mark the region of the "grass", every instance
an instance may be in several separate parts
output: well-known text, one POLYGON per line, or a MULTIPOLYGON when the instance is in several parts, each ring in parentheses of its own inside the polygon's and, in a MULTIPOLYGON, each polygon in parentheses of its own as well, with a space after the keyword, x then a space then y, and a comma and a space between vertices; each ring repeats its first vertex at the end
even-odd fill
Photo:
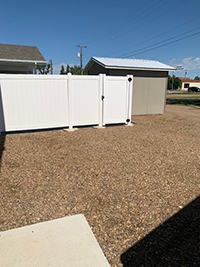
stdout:
POLYGON ((185 91, 181 91, 173 90, 175 91, 170 91, 170 94, 180 94, 178 95, 184 94, 188 94, 193 95, 191 94, 196 95, 200 95, 200 92, 191 92, 185 91))
POLYGON ((183 98, 180 97, 176 98, 167 98, 166 104, 171 105, 176 105, 191 106, 200 107, 200 97, 188 97, 190 98, 185 97, 183 98))

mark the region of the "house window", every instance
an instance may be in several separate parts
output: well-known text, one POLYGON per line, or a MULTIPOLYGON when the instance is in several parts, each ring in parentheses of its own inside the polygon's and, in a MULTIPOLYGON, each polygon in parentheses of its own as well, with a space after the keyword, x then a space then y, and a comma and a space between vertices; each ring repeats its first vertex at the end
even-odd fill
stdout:
POLYGON ((184 88, 189 88, 189 83, 184 83, 184 88))

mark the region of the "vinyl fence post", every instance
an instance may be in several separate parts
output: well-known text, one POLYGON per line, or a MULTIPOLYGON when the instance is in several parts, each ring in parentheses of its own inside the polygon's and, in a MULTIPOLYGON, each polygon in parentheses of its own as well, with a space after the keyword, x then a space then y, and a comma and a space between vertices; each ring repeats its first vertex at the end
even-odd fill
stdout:
POLYGON ((97 126, 102 127, 103 109, 102 103, 103 87, 103 75, 101 74, 99 74, 99 125, 97 126))
POLYGON ((69 118, 68 116, 69 120, 69 129, 73 129, 73 113, 72 108, 73 110, 72 103, 72 97, 71 92, 72 88, 72 84, 71 79, 72 81, 72 77, 71 73, 68 73, 67 76, 68 82, 67 80, 68 84, 68 114, 69 118))
POLYGON ((126 124, 131 125, 131 121, 132 105, 132 99, 133 83, 133 75, 127 75, 128 83, 128 106, 127 121, 128 123, 126 124))
POLYGON ((104 101, 105 97, 105 93, 106 79, 106 74, 102 74, 102 125, 105 126, 105 99, 104 101))

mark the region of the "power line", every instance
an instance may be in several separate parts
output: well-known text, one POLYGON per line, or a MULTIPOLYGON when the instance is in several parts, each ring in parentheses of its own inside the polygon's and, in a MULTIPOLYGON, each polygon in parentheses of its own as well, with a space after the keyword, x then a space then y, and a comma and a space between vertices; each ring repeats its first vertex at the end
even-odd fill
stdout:
MULTIPOLYGON (((179 7, 189 0, 184 0, 183 2, 170 9, 169 10, 164 12, 158 16, 144 23, 139 26, 132 29, 126 32, 121 34, 122 35, 118 35, 110 39, 102 41, 104 40, 102 39, 106 39, 106 38, 111 36, 114 34, 111 34, 108 36, 104 38, 100 38, 103 40, 99 42, 97 42, 97 41, 90 45, 90 46, 95 44, 94 43, 98 44, 102 44, 116 39, 120 37, 124 36, 133 32, 134 31, 139 29, 153 21, 156 20, 164 15, 165 15, 175 9, 179 7)), ((172 0, 169 0, 169 1, 162 5, 161 7, 171 1, 172 0)), ((154 12, 155 10, 154 11, 149 13, 148 15, 154 12)), ((160 8, 160 7, 156 9, 156 10, 160 8)), ((89 43, 88 41, 87 45, 89 43)), ((99 37, 98 39, 100 39, 99 37)))
POLYGON ((65 55, 66 57, 70 56, 75 53, 76 50, 74 46, 72 49, 68 51, 69 52, 65 55))
MULTIPOLYGON (((96 43, 99 39, 101 40, 111 36, 117 33, 118 32, 122 31, 126 26, 126 25, 130 25, 127 27, 130 27, 133 23, 133 22, 135 23, 139 21, 143 18, 146 16, 144 16, 141 18, 137 20, 135 19, 139 18, 139 17, 147 12, 155 6, 161 2, 161 1, 162 0, 158 1, 154 4, 152 5, 144 11, 139 14, 139 15, 128 21, 120 26, 109 32, 108 33, 93 39, 84 43, 88 44, 87 45, 92 43, 96 43)), ((148 16, 165 5, 171 1, 173 0, 170 0, 166 2, 156 9, 155 9, 152 11, 148 13, 148 16)))
POLYGON ((183 2, 175 6, 167 11, 164 12, 158 16, 153 18, 153 19, 150 20, 135 28, 133 28, 133 29, 122 34, 114 37, 111 39, 106 40, 98 43, 98 44, 102 44, 107 42, 110 41, 114 40, 120 37, 122 37, 133 32, 133 31, 137 30, 150 23, 151 22, 156 20, 164 15, 165 15, 175 9, 179 7, 189 0, 184 0, 183 2))
MULTIPOLYGON (((135 53, 139 51, 141 51, 145 49, 149 49, 151 47, 159 44, 170 40, 186 34, 190 32, 195 31, 200 29, 200 27, 197 27, 197 28, 190 30, 180 34, 174 36, 166 39, 162 41, 158 42, 148 46, 135 50, 132 52, 130 53, 135 53)), ((124 58, 127 54, 127 53, 120 56, 123 57, 124 55, 124 58)))
POLYGON ((167 31, 163 32, 162 33, 151 38, 136 44, 122 49, 115 51, 111 53, 109 53, 109 56, 113 54, 117 54, 116 53, 124 51, 137 46, 148 42, 149 41, 150 41, 156 38, 166 34, 167 33, 171 32, 189 23, 199 18, 200 18, 200 16, 197 17, 186 22, 176 27, 172 27, 174 28, 167 31))
POLYGON ((175 43, 182 40, 189 38, 196 35, 200 34, 200 30, 199 32, 183 37, 173 41, 167 43, 162 45, 157 46, 153 48, 147 49, 143 51, 136 53, 125 56, 127 57, 134 56, 140 54, 150 51, 166 46, 170 44, 175 43))

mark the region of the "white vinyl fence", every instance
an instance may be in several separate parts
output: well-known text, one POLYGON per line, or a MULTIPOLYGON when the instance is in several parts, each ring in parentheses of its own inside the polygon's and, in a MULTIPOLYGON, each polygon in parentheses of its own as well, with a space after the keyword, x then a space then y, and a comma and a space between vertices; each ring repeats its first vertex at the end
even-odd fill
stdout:
POLYGON ((132 84, 132 76, 113 77, 102 74, 98 76, 74 75, 16 75, 2 74, 0 77, 0 132, 13 131, 30 130, 61 127, 69 127, 71 130, 74 126, 95 125, 103 125, 115 123, 125 123, 130 124, 131 118, 132 84))

